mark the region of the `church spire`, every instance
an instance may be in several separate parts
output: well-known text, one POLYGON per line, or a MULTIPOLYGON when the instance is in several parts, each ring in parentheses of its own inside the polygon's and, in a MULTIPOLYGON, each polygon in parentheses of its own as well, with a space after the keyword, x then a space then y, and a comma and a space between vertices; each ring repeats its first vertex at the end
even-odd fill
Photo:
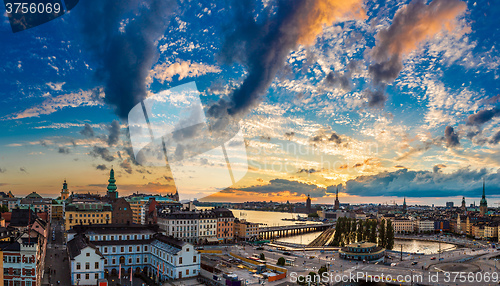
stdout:
POLYGON ((114 170, 113 167, 110 171, 110 177, 108 181, 107 192, 108 197, 113 198, 117 198, 118 196, 116 189, 117 191, 116 181, 114 177, 114 170))
POLYGON ((485 199, 485 180, 483 177, 483 188, 482 199, 486 200, 485 199))
POLYGON ((336 198, 334 204, 334 209, 337 210, 340 208, 340 204, 338 196, 339 188, 339 186, 337 186, 336 194, 336 198))
POLYGON ((480 213, 481 215, 485 215, 487 211, 487 201, 485 195, 485 181, 483 176, 483 187, 482 198, 480 202, 480 213))
POLYGON ((61 191, 61 195, 60 196, 61 200, 65 200, 68 199, 69 195, 68 185, 66 180, 65 178, 63 185, 63 187, 61 191))

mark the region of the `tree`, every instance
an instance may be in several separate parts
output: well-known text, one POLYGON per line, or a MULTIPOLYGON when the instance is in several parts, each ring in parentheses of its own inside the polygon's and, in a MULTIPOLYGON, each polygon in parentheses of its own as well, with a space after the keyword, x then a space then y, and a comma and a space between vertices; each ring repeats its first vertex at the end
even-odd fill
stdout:
POLYGON ((363 236, 363 240, 365 240, 365 241, 369 239, 370 233, 371 223, 370 225, 370 220, 366 220, 364 224, 365 224, 364 229, 363 236))
POLYGON ((306 278, 306 281, 311 281, 311 284, 309 285, 314 285, 318 283, 316 282, 319 282, 317 278, 317 274, 316 273, 311 271, 311 273, 310 271, 306 278))
POLYGON ((376 243, 377 243, 377 222, 374 220, 373 219, 370 223, 370 229, 369 242, 376 243))
POLYGON ((343 224, 344 218, 340 217, 342 218, 338 218, 336 224, 335 228, 334 237, 331 243, 329 244, 332 246, 340 246, 341 244, 343 228, 343 224))
POLYGON ((354 242, 356 241, 356 237, 357 223, 356 218, 352 219, 351 224, 350 235, 350 239, 353 243, 354 242))
POLYGON ((260 260, 266 260, 265 257, 264 253, 261 253, 260 256, 260 260))
POLYGON ((0 213, 9 212, 8 206, 4 205, 1 205, 0 208, 0 213))
POLYGON ((379 236, 378 245, 381 247, 385 248, 386 246, 386 233, 385 228, 386 222, 383 218, 380 224, 379 231, 379 236))
POLYGON ((358 242, 364 241, 363 240, 363 225, 364 225, 362 220, 359 220, 358 222, 357 233, 357 237, 356 237, 358 242))
POLYGON ((390 250, 392 250, 394 246, 394 231, 391 220, 388 220, 387 223, 386 241, 386 248, 390 250))
POLYGON ((324 266, 322 266, 318 271, 318 276, 319 274, 320 278, 322 277, 323 273, 327 272, 329 270, 324 266))
POLYGON ((285 266, 286 261, 285 260, 283 257, 280 257, 277 262, 277 265, 280 266, 285 266))
POLYGON ((350 239, 351 223, 351 219, 349 218, 347 218, 345 224, 345 229, 343 235, 344 233, 344 242, 345 244, 349 244, 350 243, 350 239))

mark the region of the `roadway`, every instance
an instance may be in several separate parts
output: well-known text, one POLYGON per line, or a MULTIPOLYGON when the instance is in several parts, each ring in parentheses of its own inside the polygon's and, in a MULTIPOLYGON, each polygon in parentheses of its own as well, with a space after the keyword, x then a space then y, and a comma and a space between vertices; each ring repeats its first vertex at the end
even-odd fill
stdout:
MULTIPOLYGON (((267 263, 275 265, 279 257, 289 257, 295 259, 295 266, 286 266, 289 275, 294 272, 298 275, 306 276, 310 271, 317 272, 321 266, 327 266, 332 281, 353 275, 355 277, 360 275, 374 279, 390 275, 392 279, 400 278, 399 281, 390 281, 402 285, 496 285, 497 283, 487 283, 477 281, 475 276, 471 281, 462 282, 463 277, 454 275, 448 272, 450 276, 445 276, 444 272, 440 271, 438 263, 449 263, 469 259, 472 264, 480 266, 481 270, 476 278, 481 278, 486 272, 490 273, 499 271, 495 264, 495 260, 490 260, 489 258, 500 254, 500 252, 490 248, 471 249, 465 248, 444 252, 440 254, 422 255, 404 255, 402 262, 399 256, 391 255, 392 259, 388 261, 394 265, 370 264, 359 261, 352 261, 340 259, 337 252, 329 251, 293 251, 287 256, 272 247, 265 246, 263 250, 257 250, 255 245, 223 247, 223 251, 230 251, 245 257, 257 254, 264 253, 267 263), (416 261, 416 265, 411 264, 416 261)), ((287 276, 287 280, 265 283, 272 286, 278 285, 291 279, 287 276)))

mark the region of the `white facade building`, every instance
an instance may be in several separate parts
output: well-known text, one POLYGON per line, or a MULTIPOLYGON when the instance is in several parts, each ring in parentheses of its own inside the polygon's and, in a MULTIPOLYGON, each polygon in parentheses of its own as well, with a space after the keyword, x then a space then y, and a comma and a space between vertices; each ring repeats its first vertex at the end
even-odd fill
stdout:
POLYGON ((419 220, 415 221, 415 231, 418 232, 433 232, 434 230, 434 221, 430 220, 419 220))
POLYGON ((104 257, 95 246, 87 242, 86 238, 82 235, 76 235, 67 245, 70 260, 71 278, 72 285, 97 285, 97 280, 104 278, 104 257))
POLYGON ((158 213, 158 224, 160 228, 167 236, 171 236, 178 239, 191 243, 197 243, 199 240, 199 221, 200 213, 193 211, 176 211, 178 212, 166 213, 158 213))
MULTIPOLYGON (((193 245, 171 237, 167 237, 154 231, 154 229, 148 226, 138 225, 127 225, 108 224, 104 225, 98 225, 75 227, 74 231, 79 234, 74 235, 72 240, 68 242, 68 246, 75 240, 82 236, 87 238, 87 244, 96 248, 96 254, 101 255, 103 259, 101 272, 103 278, 117 277, 121 266, 121 274, 127 277, 131 273, 138 273, 142 272, 149 277, 153 277, 157 281, 164 281, 168 279, 173 279, 191 277, 197 276, 200 268, 200 256, 199 252, 195 250, 193 245)), ((80 273, 72 267, 72 277, 80 273)), ((95 263, 93 260, 90 264, 95 263)), ((97 259, 96 255, 93 259, 97 259)))
POLYGON ((199 243, 209 243, 218 241, 217 236, 217 217, 213 212, 209 211, 205 211, 200 213, 199 218, 198 229, 198 233, 199 243))

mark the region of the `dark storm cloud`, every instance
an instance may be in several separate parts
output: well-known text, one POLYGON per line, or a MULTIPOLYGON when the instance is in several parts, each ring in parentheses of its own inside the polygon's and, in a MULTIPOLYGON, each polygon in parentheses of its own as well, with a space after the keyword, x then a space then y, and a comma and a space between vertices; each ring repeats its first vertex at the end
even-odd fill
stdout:
POLYGON ((108 169, 106 165, 102 164, 100 164, 96 166, 96 169, 99 170, 107 170, 108 169))
POLYGON ((108 146, 113 146, 117 144, 119 140, 120 132, 120 125, 118 121, 116 120, 114 120, 108 128, 109 134, 107 138, 107 142, 108 146))
POLYGON ((332 71, 330 72, 329 72, 325 79, 325 83, 327 86, 336 87, 340 86, 339 87, 344 90, 347 91, 351 89, 351 79, 350 74, 346 73, 339 73, 332 71))
POLYGON ((285 136, 286 139, 290 140, 295 136, 295 132, 291 131, 293 132, 286 132, 284 136, 285 136))
POLYGON ((313 169, 301 169, 296 173, 307 173, 309 174, 317 172, 317 170, 313 169))
POLYGON ((94 131, 90 124, 86 123, 85 123, 84 127, 79 133, 85 137, 91 138, 95 136, 94 131))
POLYGON ((306 195, 310 194, 312 198, 313 197, 323 197, 327 191, 325 189, 312 184, 303 183, 294 181, 290 181, 285 179, 273 179, 266 185, 251 186, 244 188, 238 190, 246 192, 269 193, 276 193, 288 191, 292 193, 296 193, 298 195, 306 195))
POLYGON ((146 97, 146 78, 153 64, 157 61, 158 53, 155 41, 162 36, 168 25, 168 19, 176 4, 174 0, 152 0, 145 3, 137 0, 122 1, 118 0, 107 0, 105 1, 82 1, 78 10, 82 17, 82 30, 85 42, 85 47, 91 54, 98 65, 96 76, 104 82, 105 102, 113 107, 120 118, 127 118, 128 113, 134 105, 146 97), (125 19, 126 15, 132 17, 125 19))
POLYGON ((385 87, 382 87, 374 91, 370 90, 369 89, 365 90, 365 95, 368 100, 368 103, 367 101, 369 107, 379 108, 383 108, 384 107, 387 100, 388 99, 385 93, 385 87))
POLYGON ((341 144, 342 141, 340 136, 334 132, 333 132, 329 139, 329 141, 334 142, 337 144, 341 144))
POLYGON ((133 170, 132 171, 132 167, 129 161, 128 160, 124 160, 124 161, 120 163, 120 167, 124 169, 128 174, 132 174, 133 170))
POLYGON ((114 160, 115 158, 112 156, 107 148, 103 147, 94 146, 92 152, 91 150, 90 155, 97 158, 100 157, 104 160, 110 162, 114 160))
POLYGON ((278 70, 282 67, 288 54, 300 44, 307 45, 314 45, 315 38, 321 33, 324 26, 333 24, 338 18, 347 14, 355 18, 365 18, 361 0, 295 0, 291 1, 283 0, 278 0, 276 13, 269 13, 261 15, 260 19, 256 19, 254 13, 257 9, 254 1, 246 0, 233 1, 231 10, 235 11, 235 17, 230 26, 231 30, 227 32, 222 49, 221 58, 224 63, 231 64, 235 62, 240 63, 247 68, 248 74, 241 85, 230 96, 229 101, 221 100, 210 108, 208 114, 217 119, 228 116, 242 117, 260 102, 274 79, 278 70))
POLYGON ((498 144, 500 141, 500 131, 499 131, 496 133, 490 138, 489 143, 497 145, 495 144, 498 144))
POLYGON ((450 126, 446 126, 445 131, 444 137, 446 144, 447 147, 456 147, 460 145, 458 134, 454 131, 453 127, 450 126))
POLYGON ((371 51, 371 56, 377 62, 369 66, 369 72, 372 76, 376 84, 383 82, 388 83, 396 79, 403 67, 402 62, 403 55, 415 50, 420 44, 444 30, 450 31, 456 26, 455 19, 467 9, 466 3, 459 0, 433 0, 427 5, 425 0, 413 0, 407 5, 401 7, 396 13, 391 24, 388 28, 380 30, 376 36, 376 45, 371 51))
POLYGON ((353 74, 359 71, 359 62, 355 60, 351 60, 353 61, 350 61, 347 67, 347 71, 343 72, 337 72, 333 71, 329 72, 324 81, 327 86, 335 87, 339 87, 345 91, 347 91, 351 90, 351 88, 352 74, 353 74))
POLYGON ((437 173, 441 171, 441 169, 446 167, 446 165, 442 164, 438 164, 433 167, 433 172, 436 173, 437 173))
POLYGON ((65 147, 59 147, 58 149, 58 153, 63 154, 69 154, 70 152, 69 148, 65 147))
POLYGON ((467 123, 467 125, 476 126, 480 126, 485 123, 496 117, 500 116, 500 109, 496 108, 491 109, 483 110, 482 110, 474 114, 468 116, 467 123))
POLYGON ((477 197, 481 196, 482 183, 482 179, 486 178, 486 189, 487 195, 500 195, 500 172, 488 173, 486 169, 474 170, 468 168, 464 168, 448 174, 441 172, 419 171, 411 171, 403 169, 392 172, 385 172, 371 176, 362 176, 346 182, 345 192, 352 195, 367 196, 391 196, 424 197, 435 197, 460 196, 477 197))
POLYGON ((310 141, 313 143, 332 142, 337 144, 341 144, 342 142, 342 138, 336 132, 332 132, 332 134, 331 135, 327 135, 325 132, 325 131, 322 130, 318 132, 318 134, 310 138, 310 141))

